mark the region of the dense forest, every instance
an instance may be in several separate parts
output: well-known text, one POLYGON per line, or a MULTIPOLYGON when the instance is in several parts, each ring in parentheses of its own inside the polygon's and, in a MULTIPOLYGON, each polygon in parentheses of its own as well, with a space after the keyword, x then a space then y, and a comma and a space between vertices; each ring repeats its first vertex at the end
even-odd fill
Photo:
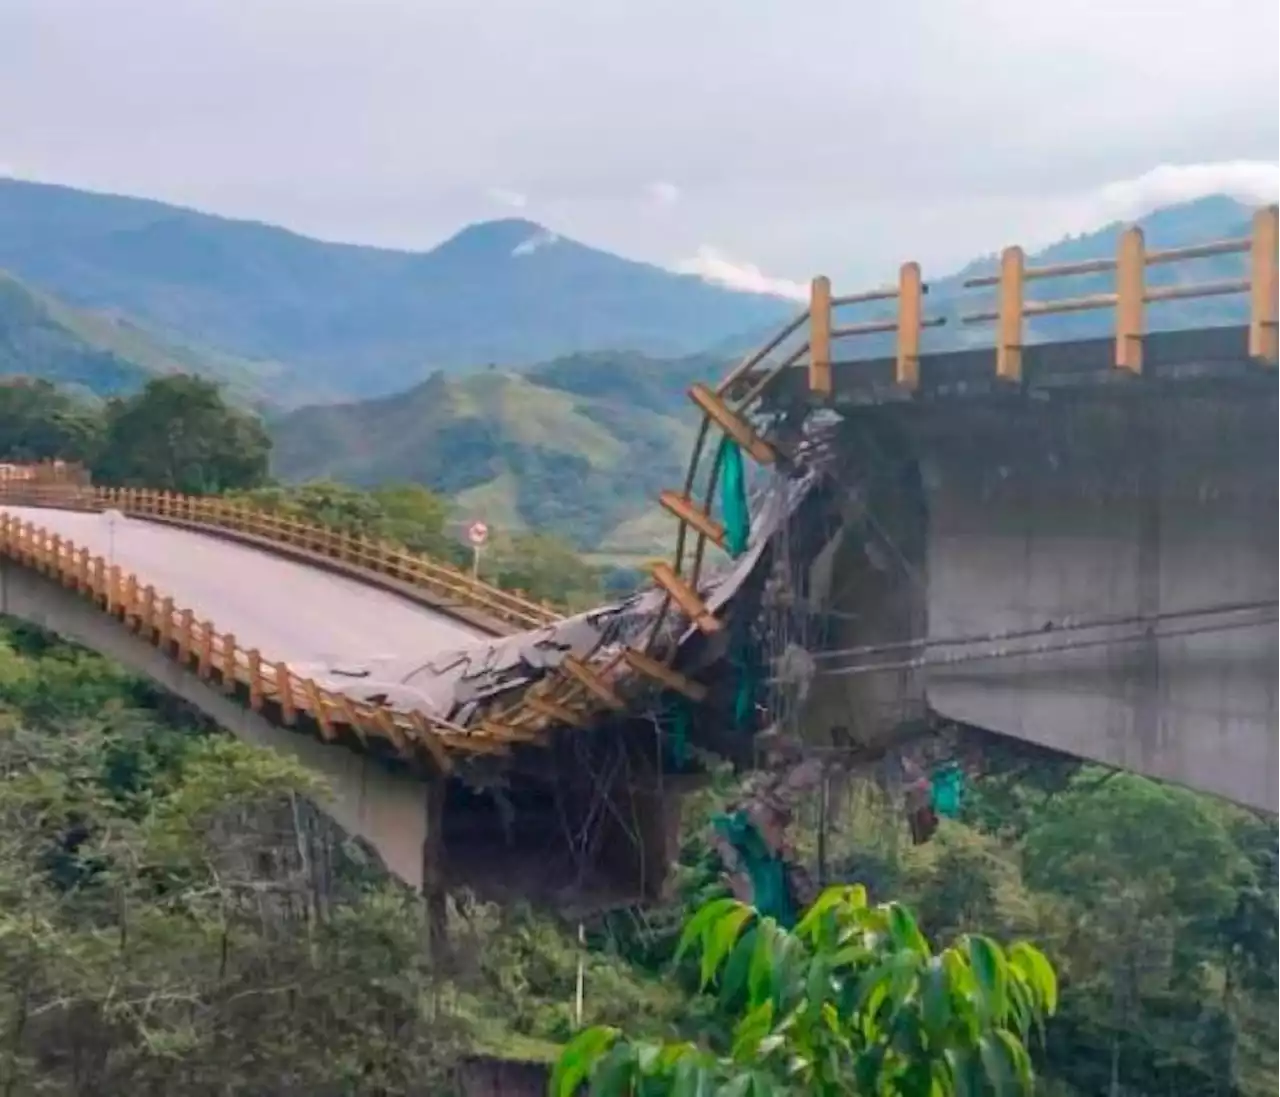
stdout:
MULTIPOLYGON (((461 891, 449 895, 444 947, 431 948, 421 904, 382 872, 372 855, 313 810, 314 779, 287 761, 231 740, 165 695, 100 658, 25 627, 5 627, 0 646, 0 1094, 450 1094, 459 1059, 475 1051, 548 1061, 585 1026, 614 1025, 635 1040, 689 1040, 719 1048, 728 1038, 720 1001, 701 992, 697 957, 675 957, 682 926, 709 901, 728 894, 710 820, 745 796, 744 779, 720 766, 688 805, 670 901, 593 917, 579 946, 576 927, 544 912, 488 905, 461 891), (581 1014, 576 1001, 579 960, 583 965, 581 1014)), ((792 824, 793 860, 824 884, 863 884, 873 901, 900 900, 929 938, 944 947, 975 933, 1036 943, 1058 972, 1057 1014, 1027 1044, 1049 1097, 1252 1097, 1277 1090, 1277 829, 1274 821, 1178 788, 1011 748, 990 753, 954 817, 921 845, 868 773, 832 769, 829 796, 802 809, 792 824)), ((377 531, 427 550, 449 551, 444 503, 418 487, 362 492, 327 484, 287 490, 267 484, 251 427, 238 423, 234 453, 221 450, 205 431, 233 412, 195 383, 159 383, 91 414, 48 389, 9 386, 0 391, 0 457, 72 456, 88 461, 104 482, 144 482, 177 490, 247 492, 260 503, 377 531)), ((601 577, 548 538, 535 575, 505 576, 514 586, 556 588, 563 601, 597 594, 601 577)))
MULTIPOLYGON (((5 1094, 182 1093, 445 1094, 458 1056, 475 1051, 546 1060, 575 1032, 575 927, 525 909, 498 909, 459 892, 450 896, 448 958, 432 965, 421 907, 308 804, 313 779, 281 758, 238 744, 100 658, 24 628, 9 628, 0 647, 0 1078, 5 1094)), ((973 932, 1035 941, 1052 960, 1062 984, 1058 1013, 1032 1048, 1048 1094, 1260 1095, 1276 1089, 1276 829, 1274 823, 1206 798, 1140 779, 1038 758, 975 783, 959 820, 944 822, 932 841, 916 847, 872 783, 852 774, 839 777, 823 825, 827 881, 863 882, 874 898, 902 900, 939 943, 973 932)), ((680 927, 691 911, 726 891, 709 832, 709 817, 740 794, 737 778, 723 771, 689 808, 671 903, 614 912, 587 925, 582 1023, 619 1025, 635 1036, 713 1039, 719 1030, 714 1002, 697 995, 697 964, 671 964, 680 927)), ((796 856, 816 872, 817 812, 796 822, 796 856)))

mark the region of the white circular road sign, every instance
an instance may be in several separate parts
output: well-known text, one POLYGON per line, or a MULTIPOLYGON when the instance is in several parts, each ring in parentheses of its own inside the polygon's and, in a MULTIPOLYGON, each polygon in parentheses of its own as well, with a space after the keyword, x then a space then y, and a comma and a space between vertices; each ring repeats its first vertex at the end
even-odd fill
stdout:
POLYGON ((468 526, 467 533, 468 539, 473 546, 479 547, 484 545, 487 541, 489 534, 489 527, 485 522, 477 520, 473 522, 468 526))

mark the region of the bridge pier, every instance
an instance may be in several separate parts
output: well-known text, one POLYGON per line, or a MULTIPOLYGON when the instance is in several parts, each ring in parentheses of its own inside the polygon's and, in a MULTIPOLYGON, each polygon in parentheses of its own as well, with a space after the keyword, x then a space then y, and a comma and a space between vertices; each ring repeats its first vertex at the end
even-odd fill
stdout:
POLYGON ((935 402, 850 406, 840 432, 837 476, 853 497, 840 531, 813 568, 814 594, 835 611, 829 650, 898 644, 898 650, 821 660, 805 723, 815 729, 846 725, 858 742, 874 744, 928 715, 994 731, 1071 755, 1206 791, 1259 810, 1277 812, 1277 467, 1277 398, 1274 378, 1237 373, 1226 380, 1130 379, 1132 383, 1055 390, 987 392, 958 407, 935 402))
MULTIPOLYGON (((836 503, 841 521, 836 533, 817 557, 809 572, 809 601, 830 610, 825 629, 829 651, 909 643, 927 630, 926 513, 923 489, 916 464, 899 431, 877 429, 841 431, 836 443, 842 488, 836 503)), ((928 713, 922 679, 908 671, 854 676, 817 675, 799 723, 807 740, 829 746, 830 729, 845 728, 857 747, 874 749, 907 725, 922 725, 928 713)))

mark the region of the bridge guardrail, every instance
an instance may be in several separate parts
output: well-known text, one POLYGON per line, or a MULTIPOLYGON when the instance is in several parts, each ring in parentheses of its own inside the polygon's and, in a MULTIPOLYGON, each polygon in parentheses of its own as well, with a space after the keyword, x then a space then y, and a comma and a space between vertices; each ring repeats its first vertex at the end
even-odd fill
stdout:
POLYGON ((459 727, 417 711, 402 711, 353 699, 294 672, 284 662, 267 662, 257 649, 241 647, 233 634, 220 632, 211 621, 197 621, 194 614, 129 573, 54 533, 0 512, 0 554, 33 569, 97 604, 99 608, 204 680, 230 694, 238 694, 250 710, 260 712, 269 704, 282 725, 294 726, 300 716, 310 717, 324 741, 335 741, 344 728, 366 745, 371 736, 386 741, 404 758, 411 759, 420 754, 445 773, 451 768, 450 751, 491 754, 504 753, 512 739, 496 740, 484 731, 459 727))
POLYGON ((295 547, 414 586, 441 599, 445 613, 449 602, 476 609, 519 629, 538 628, 562 619, 563 615, 551 606, 476 579, 465 572, 390 543, 352 535, 270 511, 233 503, 215 496, 196 497, 134 488, 105 488, 27 480, 0 481, 0 503, 98 511, 115 509, 128 516, 151 517, 247 534, 278 545, 295 547))
POLYGON ((1270 206, 1256 212, 1249 236, 1169 249, 1147 251, 1143 231, 1134 225, 1119 236, 1116 257, 1027 268, 1022 247, 1004 248, 998 274, 965 279, 964 289, 996 288, 997 308, 968 313, 960 318, 966 324, 996 322, 996 375, 1011 383, 1021 382, 1025 319, 1030 317, 1105 309, 1115 309, 1115 368, 1136 374, 1142 371, 1146 304, 1237 294, 1250 294, 1249 354, 1256 362, 1275 367, 1279 353, 1277 321, 1277 207, 1270 206), (1148 288, 1145 271, 1152 266, 1182 263, 1217 256, 1247 254, 1250 258, 1249 277, 1148 288), (1028 282, 1114 272, 1115 291, 1046 300, 1025 300, 1028 282))

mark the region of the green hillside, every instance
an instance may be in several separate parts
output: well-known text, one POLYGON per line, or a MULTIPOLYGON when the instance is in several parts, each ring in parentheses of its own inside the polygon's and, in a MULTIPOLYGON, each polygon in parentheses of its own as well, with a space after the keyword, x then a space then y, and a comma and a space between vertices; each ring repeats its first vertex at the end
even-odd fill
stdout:
POLYGON ((244 402, 268 405, 273 378, 269 365, 252 366, 225 355, 195 349, 159 339, 130 320, 74 308, 0 270, 0 376, 24 376, 42 379, 99 397, 135 392, 152 376, 176 373, 193 373, 226 383, 230 392, 244 402))
POLYGON ((693 440, 693 418, 681 404, 683 389, 696 376, 711 376, 716 364, 699 358, 651 364, 634 356, 612 359, 564 359, 523 374, 492 369, 458 379, 439 374, 399 396, 358 403, 300 409, 271 423, 274 473, 286 480, 329 478, 363 486, 406 480, 422 483, 457 499, 461 517, 483 519, 504 530, 551 529, 588 549, 603 544, 618 526, 651 506, 658 491, 678 483, 693 440), (665 382, 647 390, 649 366, 665 382), (685 372, 681 379, 672 374, 677 366, 685 372))

